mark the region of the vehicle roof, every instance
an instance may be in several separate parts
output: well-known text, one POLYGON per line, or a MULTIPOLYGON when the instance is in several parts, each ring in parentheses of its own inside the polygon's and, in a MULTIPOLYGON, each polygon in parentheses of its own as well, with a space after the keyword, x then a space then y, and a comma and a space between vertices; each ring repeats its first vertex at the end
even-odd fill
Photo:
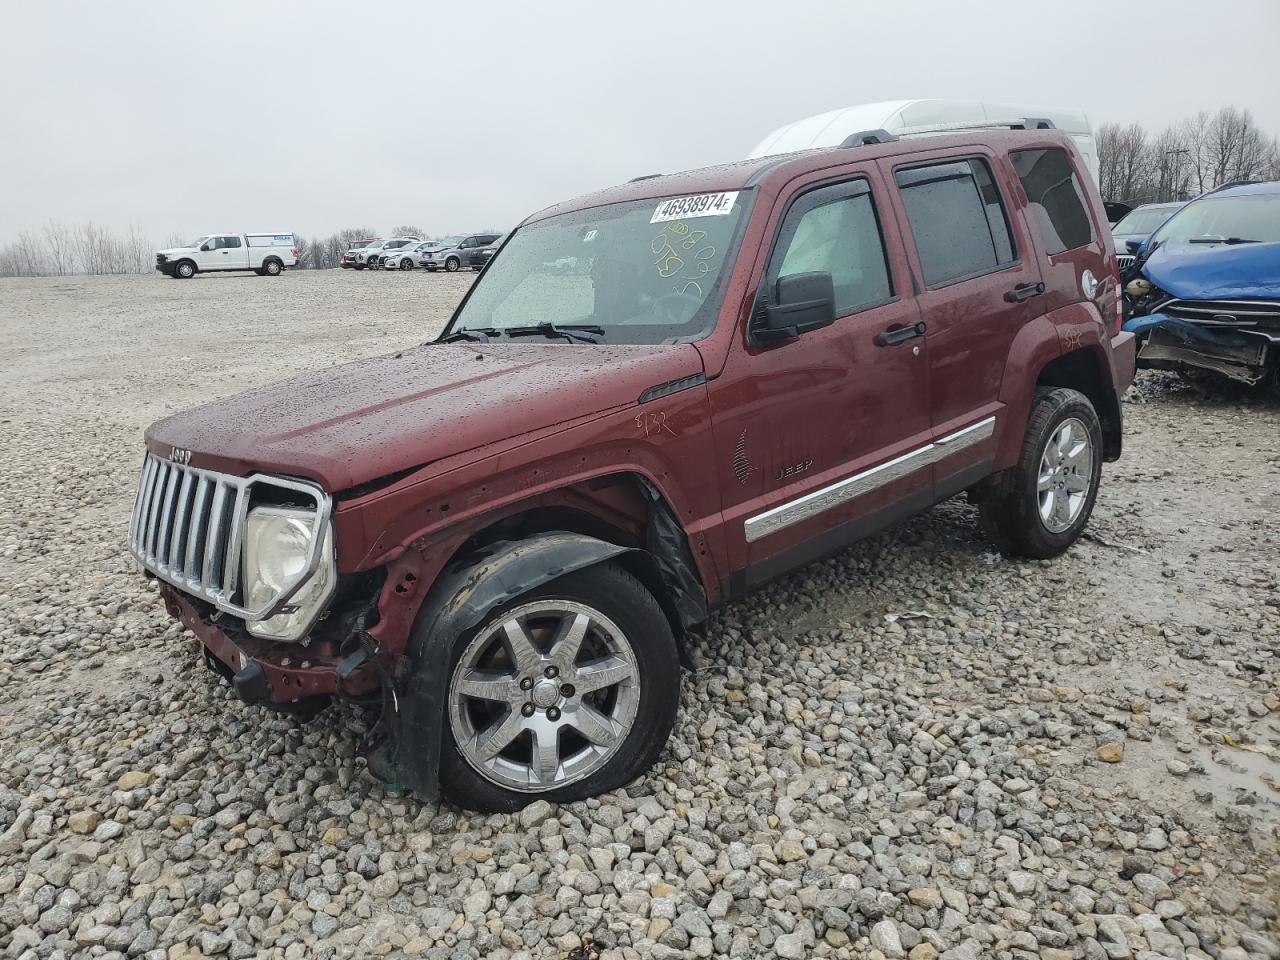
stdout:
POLYGON ((757 186, 777 188, 794 178, 810 172, 865 160, 906 156, 949 147, 959 150, 976 145, 986 146, 998 152, 1046 146, 1062 146, 1073 143, 1068 135, 1056 129, 1030 130, 1006 130, 982 129, 900 139, 887 143, 848 147, 821 148, 743 160, 670 174, 641 177, 623 184, 596 191, 540 210, 526 219, 527 223, 574 211, 620 202, 745 189, 757 186))
POLYGON ((1244 184, 1238 184, 1210 191, 1202 196, 1207 197, 1211 196, 1216 198, 1223 197, 1267 195, 1280 195, 1280 181, 1263 182, 1244 184))
POLYGON ((1169 201, 1165 202, 1157 202, 1142 204, 1134 207, 1130 212, 1131 213, 1142 210, 1146 210, 1170 208, 1180 207, 1186 203, 1186 201, 1169 201))

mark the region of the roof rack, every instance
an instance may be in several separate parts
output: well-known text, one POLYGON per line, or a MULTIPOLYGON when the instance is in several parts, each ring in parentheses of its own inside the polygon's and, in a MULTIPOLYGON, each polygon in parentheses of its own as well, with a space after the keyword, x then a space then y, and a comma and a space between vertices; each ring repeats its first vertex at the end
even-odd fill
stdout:
POLYGON ((1244 179, 1246 180, 1241 180, 1231 181, 1217 186, 1206 192, 1205 196, 1236 187, 1256 184, 1262 181, 1244 179))
POLYGON ((883 129, 874 129, 854 133, 845 138, 839 146, 843 148, 883 144, 897 141, 899 137, 883 129))
POLYGON ((661 177, 663 175, 655 173, 656 174, 650 174, 638 176, 628 181, 629 183, 633 183, 661 177))
POLYGON ((933 124, 901 128, 896 134, 883 129, 875 129, 856 132, 845 138, 839 148, 845 148, 884 144, 897 141, 902 137, 919 136, 936 133, 957 133, 981 129, 1004 128, 1016 130, 1051 130, 1057 128, 1051 119, 1040 117, 1024 117, 982 121, 965 121, 953 123, 933 124))

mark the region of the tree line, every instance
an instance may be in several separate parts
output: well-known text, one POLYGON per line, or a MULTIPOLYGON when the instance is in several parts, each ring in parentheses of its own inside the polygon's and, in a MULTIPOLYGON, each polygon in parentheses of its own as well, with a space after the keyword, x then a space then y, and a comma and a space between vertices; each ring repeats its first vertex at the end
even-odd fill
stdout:
POLYGON ((1274 135, 1269 136, 1257 126, 1249 111, 1228 105, 1211 114, 1204 110, 1153 135, 1138 123, 1101 125, 1096 132, 1100 187, 1103 199, 1131 204, 1188 200, 1225 183, 1246 180, 1280 180, 1280 143, 1274 135))

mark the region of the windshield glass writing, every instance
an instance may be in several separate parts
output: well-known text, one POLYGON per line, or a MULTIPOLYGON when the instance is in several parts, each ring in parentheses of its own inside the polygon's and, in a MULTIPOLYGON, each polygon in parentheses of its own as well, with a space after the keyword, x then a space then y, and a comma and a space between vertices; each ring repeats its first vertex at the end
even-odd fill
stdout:
POLYGON ((460 312, 452 329, 504 329, 548 323, 563 325, 586 324, 602 327, 607 342, 654 343, 704 334, 713 323, 729 260, 749 196, 746 191, 715 205, 670 207, 671 198, 628 202, 569 213, 518 229, 495 257, 460 312), (666 215, 663 210, 691 208, 689 216, 666 215))
POLYGON ((1153 237, 1163 243, 1176 241, 1241 239, 1262 242, 1280 242, 1280 196, 1254 195, 1250 196, 1207 198, 1192 203, 1173 216, 1153 237))

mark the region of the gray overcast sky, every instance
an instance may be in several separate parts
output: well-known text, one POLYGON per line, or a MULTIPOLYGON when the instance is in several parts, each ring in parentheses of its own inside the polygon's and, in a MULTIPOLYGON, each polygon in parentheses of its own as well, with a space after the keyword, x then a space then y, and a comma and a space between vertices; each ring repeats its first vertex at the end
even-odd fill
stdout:
POLYGON ((645 173, 676 170, 744 156, 763 135, 787 120, 854 103, 910 97, 985 99, 1084 108, 1095 122, 1139 120, 1150 128, 1229 103, 1249 109, 1265 131, 1280 134, 1280 0, 1010 2, 925 3, 773 2, 515 3, 479 0, 324 0, 204 0, 200 3, 0 1, 0 243, 51 218, 139 228, 157 240, 173 231, 292 229, 311 236, 354 225, 384 230, 405 221, 436 233, 505 226, 551 202, 645 173))

